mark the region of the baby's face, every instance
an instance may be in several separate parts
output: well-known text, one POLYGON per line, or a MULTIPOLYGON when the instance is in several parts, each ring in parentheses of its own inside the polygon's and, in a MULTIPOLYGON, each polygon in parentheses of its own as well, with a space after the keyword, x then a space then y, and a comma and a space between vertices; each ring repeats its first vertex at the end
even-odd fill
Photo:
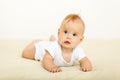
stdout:
POLYGON ((74 21, 70 21, 60 28, 58 32, 58 40, 62 47, 67 48, 74 48, 82 41, 83 37, 84 27, 83 26, 85 25, 81 24, 80 25, 81 21, 80 20, 76 20, 73 22, 74 21))

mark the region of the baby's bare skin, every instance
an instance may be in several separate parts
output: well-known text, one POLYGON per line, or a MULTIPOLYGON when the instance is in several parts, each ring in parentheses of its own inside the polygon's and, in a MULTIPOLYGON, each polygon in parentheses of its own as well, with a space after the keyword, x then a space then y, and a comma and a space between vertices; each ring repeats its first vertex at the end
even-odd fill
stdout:
MULTIPOLYGON (((61 68, 55 65, 52 58, 48 52, 46 52, 45 57, 44 55, 43 62, 44 68, 48 70, 48 71, 54 73, 63 71, 61 69, 61 68)), ((90 61, 86 56, 85 58, 84 58, 79 61, 80 65, 80 70, 84 72, 87 72, 92 70, 92 65, 90 61)), ((50 39, 50 41, 52 41, 56 40, 54 36, 51 36, 50 39)), ((63 57, 64 57, 64 56, 63 55, 63 57)))
MULTIPOLYGON (((71 14, 67 16, 66 16, 61 24, 60 28, 58 30, 58 42, 61 47, 61 53, 63 58, 66 62, 70 62, 71 61, 71 57, 73 52, 73 49, 75 49, 77 45, 78 47, 79 43, 80 45, 84 37, 84 33, 85 27, 83 20, 77 15, 75 14, 71 14)), ((52 57, 49 52, 45 51, 45 55, 43 57, 42 63, 44 68, 48 71, 53 73, 57 72, 61 72, 62 71, 60 67, 56 66, 52 57)), ((30 44, 23 50, 22 57, 29 59, 33 59, 34 61, 35 57, 35 49, 36 51, 35 43, 40 41, 38 40, 36 41, 34 41, 30 44)), ((87 57, 83 57, 85 58, 80 59, 79 64, 80 62, 80 70, 85 72, 93 70, 92 69, 92 65, 90 61, 87 57)), ((50 41, 54 41, 56 40, 54 36, 51 36, 50 39, 50 41)))

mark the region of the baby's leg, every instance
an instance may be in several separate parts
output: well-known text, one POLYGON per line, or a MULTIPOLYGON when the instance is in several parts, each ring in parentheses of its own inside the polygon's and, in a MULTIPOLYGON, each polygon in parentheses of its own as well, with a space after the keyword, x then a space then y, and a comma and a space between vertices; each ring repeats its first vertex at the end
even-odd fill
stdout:
POLYGON ((23 51, 22 53, 22 57, 29 59, 30 59, 34 60, 35 52, 35 45, 33 45, 41 40, 35 40, 27 46, 23 51))
MULTIPOLYGON (((35 40, 27 46, 23 51, 22 53, 22 57, 29 59, 30 59, 34 60, 35 52, 36 48, 35 50, 35 43, 39 42, 40 41, 42 40, 35 40)), ((50 37, 50 41, 55 41, 55 37, 53 35, 50 37)))

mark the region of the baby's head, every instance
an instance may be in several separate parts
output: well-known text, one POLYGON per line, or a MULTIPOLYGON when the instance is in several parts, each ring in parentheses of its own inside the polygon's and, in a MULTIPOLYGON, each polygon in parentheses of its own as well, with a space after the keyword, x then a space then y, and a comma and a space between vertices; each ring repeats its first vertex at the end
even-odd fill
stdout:
POLYGON ((74 48, 79 44, 80 44, 83 39, 84 35, 84 31, 85 27, 83 20, 76 14, 69 14, 69 15, 65 17, 59 29, 58 30, 58 39, 59 45, 60 43, 62 47, 67 48, 74 48))

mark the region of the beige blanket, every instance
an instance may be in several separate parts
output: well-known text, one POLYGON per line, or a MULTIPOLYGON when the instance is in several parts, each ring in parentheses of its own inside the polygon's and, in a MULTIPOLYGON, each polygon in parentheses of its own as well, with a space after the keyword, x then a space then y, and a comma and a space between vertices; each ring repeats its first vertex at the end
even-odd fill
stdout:
POLYGON ((51 73, 44 70, 40 62, 32 60, 21 58, 21 54, 22 50, 26 45, 32 41, 33 40, 29 40, 11 39, 0 39, 0 80, 120 80, 120 40, 102 40, 88 39, 84 40, 83 44, 82 45, 87 55, 92 62, 93 64, 93 71, 89 72, 84 72, 80 71, 80 68, 78 63, 75 64, 77 65, 70 67, 62 67, 62 72, 58 73, 51 73))

